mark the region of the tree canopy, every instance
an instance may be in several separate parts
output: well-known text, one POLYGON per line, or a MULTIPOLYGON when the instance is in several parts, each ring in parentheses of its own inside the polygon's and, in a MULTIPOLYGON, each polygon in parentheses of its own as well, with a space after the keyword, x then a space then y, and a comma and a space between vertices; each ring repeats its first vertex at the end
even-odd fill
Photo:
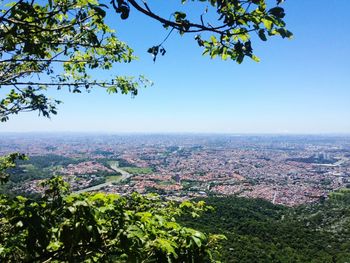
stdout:
MULTIPOLYGON (((271 7, 266 0, 217 0, 179 1, 179 10, 191 2, 202 12, 197 19, 189 19, 190 15, 182 11, 175 10, 170 14, 160 14, 153 11, 152 6, 161 5, 153 1, 121 0, 112 0, 109 4, 95 0, 50 0, 46 1, 20 0, 8 3, 1 1, 0 22, 0 89, 4 89, 6 94, 0 101, 0 121, 7 121, 10 115, 28 111, 36 111, 47 118, 57 113, 57 105, 61 102, 48 97, 45 91, 50 88, 62 89, 67 88, 72 92, 79 92, 96 87, 105 89, 109 93, 118 93, 136 95, 140 86, 147 86, 151 83, 141 75, 137 77, 116 75, 106 79, 101 79, 90 73, 95 69, 111 71, 116 63, 129 63, 135 59, 132 48, 118 38, 114 29, 105 20, 107 11, 123 19, 128 19, 135 12, 139 12, 163 25, 170 35, 173 31, 183 34, 191 34, 202 50, 212 58, 218 56, 225 60, 229 59, 241 63, 246 56, 256 61, 260 61, 253 52, 252 35, 258 36, 264 42, 271 36, 277 35, 290 38, 293 34, 286 29, 284 9, 279 5, 284 1, 278 0, 271 7), (211 12, 216 13, 215 19, 207 14, 211 12)), ((148 48, 156 61, 157 56, 166 54, 162 43, 148 48)))
POLYGON ((217 250, 217 242, 222 239, 222 235, 206 235, 191 228, 184 227, 175 221, 175 217, 185 214, 196 216, 206 209, 203 202, 194 203, 187 201, 180 204, 172 202, 165 202, 155 195, 143 196, 135 193, 127 197, 122 197, 118 195, 101 193, 91 194, 69 194, 69 187, 61 178, 57 177, 44 183, 45 194, 42 199, 36 201, 21 196, 11 199, 0 195, 0 261, 5 262, 212 262, 213 253, 217 250))

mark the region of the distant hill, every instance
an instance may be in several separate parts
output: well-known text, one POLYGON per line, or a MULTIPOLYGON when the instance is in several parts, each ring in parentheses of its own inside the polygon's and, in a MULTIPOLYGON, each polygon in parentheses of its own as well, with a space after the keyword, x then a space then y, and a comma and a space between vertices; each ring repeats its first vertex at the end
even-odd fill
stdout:
POLYGON ((222 262, 260 262, 318 262, 322 263, 333 262, 350 262, 350 190, 342 190, 331 195, 330 199, 322 203, 291 208, 275 205, 263 200, 232 197, 212 197, 204 200, 216 209, 195 220, 186 218, 182 219, 186 225, 208 232, 225 234, 227 238, 222 247, 222 262))

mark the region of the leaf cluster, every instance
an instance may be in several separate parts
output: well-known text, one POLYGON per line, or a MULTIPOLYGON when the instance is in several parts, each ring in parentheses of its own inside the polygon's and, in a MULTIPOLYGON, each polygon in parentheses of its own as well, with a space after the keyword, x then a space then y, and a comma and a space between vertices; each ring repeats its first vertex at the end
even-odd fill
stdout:
POLYGON ((1 156, 0 159, 0 184, 2 184, 8 181, 9 177, 8 170, 9 169, 16 167, 16 161, 21 160, 26 160, 28 159, 26 155, 18 153, 12 153, 10 154, 5 156, 1 156))
POLYGON ((194 203, 188 201, 180 204, 172 202, 164 202, 156 195, 141 196, 135 193, 130 196, 124 197, 114 194, 97 193, 91 194, 67 194, 68 186, 61 178, 57 177, 50 180, 43 185, 45 192, 43 199, 36 201, 19 196, 13 199, 1 196, 0 201, 0 260, 7 262, 138 262, 210 262, 212 254, 222 236, 209 236, 192 228, 184 227, 174 219, 185 214, 196 216, 208 209, 203 202, 194 203))
POLYGON ((19 0, 6 5, 1 2, 0 11, 0 88, 9 88, 7 95, 0 102, 0 121, 6 121, 11 114, 27 111, 36 111, 46 117, 57 113, 57 105, 61 102, 47 97, 46 90, 53 87, 59 89, 66 88, 75 93, 79 93, 83 90, 89 90, 94 87, 107 89, 109 93, 119 93, 136 95, 139 85, 149 85, 143 77, 139 79, 130 77, 112 76, 106 81, 90 74, 93 69, 110 70, 115 63, 129 63, 134 59, 133 50, 117 38, 116 34, 105 22, 106 6, 95 0, 70 0, 50 1, 46 4, 41 1, 27 1, 19 0))
MULTIPOLYGON (((267 41, 268 37, 277 35, 283 38, 292 38, 292 33, 286 29, 286 24, 284 20, 285 14, 284 9, 279 5, 284 1, 278 0, 273 7, 271 1, 261 0, 180 0, 183 5, 189 2, 201 2, 208 5, 203 8, 203 12, 197 20, 190 18, 190 15, 183 11, 174 11, 168 19, 151 10, 150 4, 143 1, 143 5, 136 0, 130 0, 129 3, 137 10, 162 23, 165 28, 178 31, 181 35, 191 33, 197 33, 194 37, 199 46, 203 48, 203 54, 208 54, 212 59, 218 56, 225 60, 229 59, 241 64, 246 56, 258 62, 259 58, 253 53, 252 40, 254 34, 263 41, 267 41), (217 16, 213 20, 213 16, 207 15, 210 11, 215 11, 217 16)), ((164 41, 159 45, 154 46, 147 51, 154 56, 154 61, 159 52, 157 48, 161 48, 164 41)), ((199 7, 200 3, 196 3, 199 7)))

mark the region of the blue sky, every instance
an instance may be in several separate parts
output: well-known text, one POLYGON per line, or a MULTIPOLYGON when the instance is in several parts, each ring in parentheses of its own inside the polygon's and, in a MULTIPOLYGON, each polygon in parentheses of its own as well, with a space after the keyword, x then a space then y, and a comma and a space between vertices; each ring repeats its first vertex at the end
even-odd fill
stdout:
MULTIPOLYGON (((108 17, 121 39, 128 42, 140 59, 128 65, 116 65, 113 73, 133 75, 144 74, 155 83, 153 87, 141 90, 136 98, 119 95, 108 95, 104 92, 96 90, 88 94, 71 94, 64 92, 51 92, 53 96, 64 101, 59 107, 59 114, 50 120, 40 117, 35 113, 27 113, 12 117, 9 122, 0 124, 0 131, 74 131, 97 132, 192 132, 239 133, 350 133, 350 63, 350 47, 349 20, 350 0, 287 0, 284 5, 287 15, 286 19, 288 27, 294 34, 294 40, 283 40, 276 37, 266 42, 255 41, 254 46, 255 54, 262 58, 260 63, 246 60, 241 66, 231 61, 212 60, 208 57, 200 55, 202 51, 193 40, 193 35, 181 37, 174 33, 165 44, 168 53, 153 63, 151 56, 146 52, 147 48, 160 42, 167 34, 159 24, 132 11, 130 19, 124 22, 115 16, 108 17)), ((158 4, 159 10, 167 14, 174 3, 181 2, 173 0, 165 7, 158 4)), ((105 77, 112 73, 106 72, 105 77)))

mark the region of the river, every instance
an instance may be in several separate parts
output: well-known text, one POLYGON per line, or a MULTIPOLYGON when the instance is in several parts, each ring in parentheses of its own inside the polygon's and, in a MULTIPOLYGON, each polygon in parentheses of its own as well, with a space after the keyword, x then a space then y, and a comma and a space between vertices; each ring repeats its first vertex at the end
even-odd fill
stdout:
POLYGON ((107 186, 109 186, 116 182, 120 182, 129 178, 133 175, 119 168, 118 163, 117 161, 111 161, 110 164, 111 169, 121 174, 121 176, 113 181, 107 182, 90 187, 75 191, 75 193, 81 193, 85 192, 94 191, 101 189, 107 186))

